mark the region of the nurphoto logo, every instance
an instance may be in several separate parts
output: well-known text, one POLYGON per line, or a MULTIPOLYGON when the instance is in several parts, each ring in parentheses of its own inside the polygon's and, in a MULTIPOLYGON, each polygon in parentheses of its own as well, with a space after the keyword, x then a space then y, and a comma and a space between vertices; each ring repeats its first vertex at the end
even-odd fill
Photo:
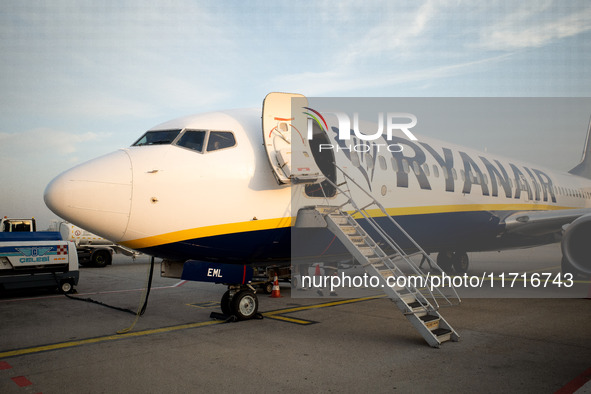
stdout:
MULTIPOLYGON (((370 141, 379 151, 381 147, 386 147, 389 152, 401 152, 404 148, 399 144, 384 144, 372 142, 384 137, 384 130, 387 141, 392 141, 393 130, 401 130, 410 140, 417 141, 416 136, 409 130, 417 125, 417 117, 410 113, 389 112, 384 116, 383 111, 377 114, 378 119, 377 130, 373 131, 365 130, 360 129, 358 112, 353 113, 353 122, 347 113, 341 112, 326 112, 335 116, 337 120, 338 140, 343 141, 350 141, 353 135, 360 141, 370 141)), ((314 124, 318 125, 323 132, 328 134, 329 128, 325 118, 320 112, 309 107, 303 107, 308 111, 303 113, 308 116, 307 121, 307 139, 312 141, 314 132, 314 124)), ((369 143, 364 142, 359 144, 345 146, 329 144, 319 144, 319 150, 346 150, 360 152, 368 152, 371 148, 369 143)))

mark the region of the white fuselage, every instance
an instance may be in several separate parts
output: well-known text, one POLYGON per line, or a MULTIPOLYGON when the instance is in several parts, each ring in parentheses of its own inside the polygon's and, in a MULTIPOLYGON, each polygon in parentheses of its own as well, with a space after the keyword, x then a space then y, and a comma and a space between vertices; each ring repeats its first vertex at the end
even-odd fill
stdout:
MULTIPOLYGON (((173 144, 161 144, 133 146, 90 161, 65 172, 52 181, 45 191, 46 204, 59 216, 94 233, 126 246, 164 257, 180 259, 222 259, 250 261, 289 257, 289 229, 299 207, 310 205, 325 205, 326 199, 306 196, 305 185, 279 185, 273 176, 262 141, 260 109, 217 112, 174 120, 157 126, 151 130, 199 130, 232 132, 236 141, 235 146, 224 149, 200 152, 173 144), (287 247, 287 254, 276 249, 287 247)), ((372 146, 368 152, 333 148, 336 163, 385 206, 391 216, 420 219, 422 225, 431 223, 429 242, 437 233, 448 234, 457 218, 467 233, 478 233, 478 229, 464 226, 480 226, 484 214, 498 219, 490 231, 492 249, 503 248, 495 240, 502 232, 502 219, 515 211, 558 210, 591 207, 591 180, 421 137, 413 143, 397 134, 396 139, 404 148, 402 152, 392 153, 384 146, 372 146), (480 218, 471 222, 471 214, 480 218)), ((482 250, 483 237, 476 246, 466 245, 465 250, 482 250)), ((427 245, 426 249, 441 250, 441 245, 427 245)), ((364 197, 359 193, 360 206, 364 197)))

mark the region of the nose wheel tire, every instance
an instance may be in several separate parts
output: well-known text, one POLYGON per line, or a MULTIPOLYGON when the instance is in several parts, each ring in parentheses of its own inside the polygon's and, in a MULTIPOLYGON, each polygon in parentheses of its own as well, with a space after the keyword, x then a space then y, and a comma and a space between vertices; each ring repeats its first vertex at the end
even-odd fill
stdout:
POLYGON ((232 311, 232 307, 231 302, 232 304, 232 299, 230 290, 227 290, 223 295, 221 301, 221 309, 223 314, 229 316, 233 314, 232 311))
POLYGON ((235 294, 231 301, 231 310, 232 314, 239 318, 240 320, 244 320, 254 318, 258 311, 258 299, 255 293, 249 290, 241 290, 235 294))

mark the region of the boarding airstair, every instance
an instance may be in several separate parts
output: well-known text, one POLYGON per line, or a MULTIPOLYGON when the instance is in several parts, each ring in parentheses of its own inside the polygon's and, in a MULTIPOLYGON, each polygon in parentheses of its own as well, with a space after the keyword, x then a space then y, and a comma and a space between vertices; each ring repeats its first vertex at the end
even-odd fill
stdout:
POLYGON ((430 286, 435 276, 439 279, 444 275, 443 271, 417 243, 388 213, 381 203, 337 166, 345 181, 338 185, 327 179, 344 198, 336 198, 326 199, 327 204, 306 207, 299 209, 296 221, 296 227, 326 227, 334 234, 366 271, 368 275, 377 277, 381 288, 419 332, 431 347, 439 347, 441 343, 448 341, 459 341, 459 335, 439 313, 440 303, 447 305, 459 305, 460 299, 453 287, 430 286), (357 196, 365 205, 360 208, 354 200, 350 185, 355 187, 357 196), (426 262, 430 269, 429 273, 422 270, 422 265, 426 262), (375 217, 385 217, 381 225, 376 221, 375 217), (329 201, 340 201, 341 205, 328 204, 329 201), (365 228, 359 224, 358 219, 364 222, 365 228), (384 227, 395 230, 387 232, 384 227), (398 242, 394 239, 392 233, 397 238, 398 242))
POLYGON ((335 165, 345 181, 338 185, 320 169, 316 158, 309 142, 313 137, 314 123, 305 114, 315 119, 321 130, 322 126, 312 113, 319 114, 310 108, 307 98, 299 94, 272 92, 264 98, 262 116, 262 136, 272 172, 279 184, 317 184, 325 192, 323 185, 329 184, 336 189, 337 195, 325 196, 325 204, 301 208, 297 213, 295 227, 312 228, 328 228, 364 268, 368 274, 378 278, 380 286, 431 346, 436 347, 447 340, 457 341, 460 337, 439 313, 439 299, 452 306, 459 298, 452 286, 449 290, 454 294, 445 295, 440 286, 430 286, 433 275, 443 277, 443 271, 401 226, 395 221, 375 198, 344 171, 335 165), (431 270, 426 273, 420 268, 426 261, 431 270), (393 278, 397 279, 396 286, 389 286, 393 278), (375 217, 381 217, 379 225, 375 217), (418 279, 423 283, 417 286, 418 279), (415 262, 420 257, 420 264, 415 262), (350 188, 354 186, 355 194, 350 188))

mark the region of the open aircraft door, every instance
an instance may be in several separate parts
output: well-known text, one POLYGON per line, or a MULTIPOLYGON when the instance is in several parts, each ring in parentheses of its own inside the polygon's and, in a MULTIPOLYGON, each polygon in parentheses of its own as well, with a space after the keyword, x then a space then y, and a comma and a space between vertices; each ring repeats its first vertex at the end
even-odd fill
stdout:
POLYGON ((274 174, 279 184, 298 183, 315 183, 324 181, 325 177, 314 160, 308 139, 306 108, 308 104, 307 98, 300 94, 280 93, 273 92, 267 95, 263 101, 262 122, 263 140, 267 155, 274 174))

